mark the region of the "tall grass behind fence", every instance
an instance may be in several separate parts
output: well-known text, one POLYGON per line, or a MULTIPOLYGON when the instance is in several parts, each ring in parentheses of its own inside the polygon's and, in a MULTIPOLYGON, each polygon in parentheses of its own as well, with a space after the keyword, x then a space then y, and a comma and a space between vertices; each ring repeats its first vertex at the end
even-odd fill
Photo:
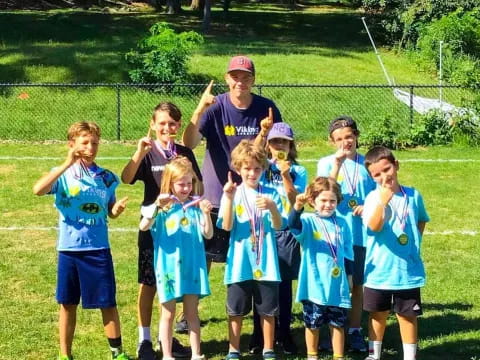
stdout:
MULTIPOLYGON (((152 110, 160 101, 171 101, 179 106, 183 114, 183 125, 187 124, 206 84, 191 84, 173 85, 151 84, 134 85, 130 84, 0 84, 0 139, 41 141, 46 140, 64 140, 68 125, 75 121, 84 120, 96 121, 102 127, 102 138, 109 140, 133 140, 145 135, 152 110)), ((392 126, 401 133, 406 133, 410 124, 418 119, 419 114, 393 96, 392 87, 379 85, 255 85, 254 92, 274 100, 279 108, 285 121, 291 124, 296 132, 298 140, 313 141, 321 137, 326 138, 327 125, 331 119, 342 114, 349 114, 356 119, 362 131, 374 126, 387 117, 392 120, 392 126)), ((442 88, 442 101, 461 107, 472 102, 475 95, 472 91, 459 87, 450 86, 442 88)), ((439 87, 430 85, 404 85, 396 87, 415 95, 439 99, 439 87)), ((213 92, 217 94, 227 90, 225 86, 216 84, 213 92)))

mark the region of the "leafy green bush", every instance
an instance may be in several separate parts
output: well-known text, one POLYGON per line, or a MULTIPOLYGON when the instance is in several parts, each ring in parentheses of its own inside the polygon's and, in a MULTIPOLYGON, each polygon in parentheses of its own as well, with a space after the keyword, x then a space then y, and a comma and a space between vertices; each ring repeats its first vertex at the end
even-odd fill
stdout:
POLYGON ((420 31, 420 35, 417 44, 417 61, 424 67, 435 70, 439 68, 439 42, 444 40, 443 53, 443 71, 444 79, 448 80, 452 83, 459 85, 480 88, 480 9, 467 12, 459 9, 423 27, 420 31))
POLYGON ((386 117, 380 122, 371 123, 366 131, 362 133, 361 137, 361 141, 362 145, 370 148, 374 146, 381 145, 385 146, 391 149, 395 149, 402 148, 408 146, 408 139, 403 139, 394 129, 395 127, 391 118, 390 117, 386 117))
POLYGON ((174 31, 166 22, 158 22, 149 29, 150 34, 139 42, 137 46, 137 50, 133 50, 127 53, 125 57, 131 68, 128 73, 131 80, 136 83, 178 83, 186 81, 188 75, 187 66, 187 62, 191 55, 191 51, 203 43, 203 37, 199 34, 193 31, 184 32, 177 34, 174 31))

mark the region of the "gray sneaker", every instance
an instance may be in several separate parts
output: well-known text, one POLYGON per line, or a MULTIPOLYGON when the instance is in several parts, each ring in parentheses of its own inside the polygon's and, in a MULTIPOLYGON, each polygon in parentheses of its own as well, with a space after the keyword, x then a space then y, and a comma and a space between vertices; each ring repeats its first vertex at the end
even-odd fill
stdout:
POLYGON ((348 334, 349 349, 353 352, 366 352, 367 350, 367 345, 363 336, 362 332, 359 330, 355 330, 350 334, 348 334))

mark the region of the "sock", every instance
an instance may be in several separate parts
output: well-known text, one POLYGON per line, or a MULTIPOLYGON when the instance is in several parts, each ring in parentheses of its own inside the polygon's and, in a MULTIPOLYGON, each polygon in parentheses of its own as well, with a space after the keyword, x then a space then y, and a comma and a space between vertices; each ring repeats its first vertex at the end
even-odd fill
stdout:
POLYGON ((381 353, 382 341, 369 341, 369 356, 377 360, 381 359, 380 358, 381 353))
POLYGON ((344 358, 344 356, 343 355, 333 354, 333 360, 343 360, 344 358))
POLYGON ((268 352, 273 352, 273 349, 268 349, 264 348, 262 354, 264 354, 268 352))
POLYGON ((229 353, 236 353, 240 354, 239 350, 235 349, 231 347, 229 347, 229 353))
POLYGON ((113 338, 108 338, 108 342, 113 356, 117 356, 122 353, 122 342, 121 335, 120 337, 112 339, 113 338))
POLYGON ((150 327, 144 327, 140 326, 138 327, 139 337, 139 343, 141 343, 145 340, 151 341, 151 338, 150 327))
POLYGON ((417 344, 406 344, 404 343, 402 344, 403 346, 404 360, 415 360, 416 358, 416 356, 417 344))
POLYGON ((318 353, 314 352, 310 353, 307 353, 307 360, 318 360, 318 353))
POLYGON ((356 328, 349 328, 348 333, 349 334, 351 334, 356 330, 360 332, 361 332, 362 328, 360 327, 356 328))

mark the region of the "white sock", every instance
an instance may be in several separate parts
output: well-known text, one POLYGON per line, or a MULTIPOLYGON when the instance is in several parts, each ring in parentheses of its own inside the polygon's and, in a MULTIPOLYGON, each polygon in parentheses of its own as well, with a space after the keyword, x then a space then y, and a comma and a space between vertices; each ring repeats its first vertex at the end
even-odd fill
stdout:
POLYGON ((404 343, 402 344, 403 346, 404 360, 415 360, 416 358, 416 356, 417 344, 406 344, 404 343))
POLYGON ((139 343, 143 342, 145 340, 151 341, 151 338, 150 327, 144 327, 140 326, 138 327, 139 335, 139 343))
POLYGON ((382 345, 382 341, 369 341, 369 356, 377 360, 381 359, 380 358, 382 345))
POLYGON ((273 349, 268 349, 264 348, 262 353, 265 354, 267 352, 273 352, 273 349))

